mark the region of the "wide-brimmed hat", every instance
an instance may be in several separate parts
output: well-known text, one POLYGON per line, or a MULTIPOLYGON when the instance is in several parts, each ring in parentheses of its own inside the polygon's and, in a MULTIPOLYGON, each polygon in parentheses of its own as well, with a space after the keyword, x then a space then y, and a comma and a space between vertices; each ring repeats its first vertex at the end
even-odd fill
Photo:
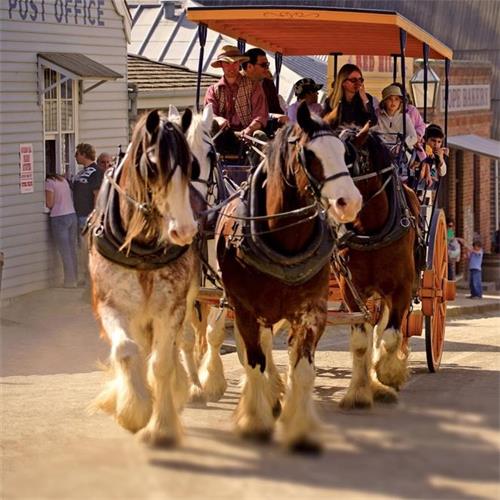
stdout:
POLYGON ((403 94, 399 86, 395 85, 389 85, 382 90, 382 101, 386 99, 391 96, 397 96, 403 98, 403 94))
POLYGON ((211 64, 212 67, 217 68, 221 67, 222 62, 232 63, 237 62, 243 63, 249 61, 249 57, 243 55, 238 48, 237 46, 227 45, 223 46, 216 58, 211 64))
POLYGON ((311 78, 303 78, 295 83, 293 88, 295 96, 299 96, 305 92, 315 92, 320 90, 323 86, 322 84, 318 84, 311 78))

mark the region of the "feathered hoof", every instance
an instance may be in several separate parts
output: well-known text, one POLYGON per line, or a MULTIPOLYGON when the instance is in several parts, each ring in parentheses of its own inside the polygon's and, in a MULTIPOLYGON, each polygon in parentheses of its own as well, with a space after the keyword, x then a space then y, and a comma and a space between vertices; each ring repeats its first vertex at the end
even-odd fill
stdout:
POLYGON ((374 400, 381 403, 388 404, 396 404, 398 401, 398 396, 396 391, 391 387, 381 384, 375 384, 372 388, 373 396, 374 400))
POLYGON ((392 388, 398 391, 402 388, 409 378, 409 371, 405 360, 399 359, 389 364, 381 361, 376 365, 376 371, 378 380, 383 384, 392 388))
POLYGON ((189 393, 189 397, 188 401, 191 405, 198 406, 206 406, 207 398, 202 388, 198 386, 194 385, 193 384, 190 388, 189 393))
POLYGON ((278 400, 277 400, 272 409, 272 414, 275 419, 277 419, 280 417, 282 410, 282 406, 280 401, 278 400))
POLYGON ((373 396, 370 390, 366 388, 354 390, 348 390, 347 394, 343 397, 339 404, 340 408, 348 410, 355 409, 370 409, 373 405, 373 396))
POLYGON ((206 383, 202 384, 204 394, 208 402, 218 402, 223 396, 225 392, 227 387, 227 383, 225 379, 216 384, 209 379, 208 379, 206 383))
POLYGON ((146 426, 151 416, 152 409, 150 400, 146 400, 139 404, 136 402, 129 402, 122 405, 118 401, 115 417, 118 423, 123 427, 133 433, 135 433, 146 426))
POLYGON ((303 437, 288 445, 288 447, 291 452, 296 454, 316 456, 323 452, 323 448, 321 444, 317 441, 313 439, 307 437, 303 437))
POLYGON ((180 437, 178 436, 156 430, 152 430, 146 427, 138 432, 137 436, 140 441, 147 446, 154 448, 172 448, 178 445, 180 441, 180 437))

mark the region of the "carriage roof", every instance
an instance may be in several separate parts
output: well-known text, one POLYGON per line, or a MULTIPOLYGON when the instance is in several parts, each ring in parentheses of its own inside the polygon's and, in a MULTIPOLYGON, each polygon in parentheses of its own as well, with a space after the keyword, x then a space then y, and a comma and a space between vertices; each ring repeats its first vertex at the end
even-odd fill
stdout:
POLYGON ((191 21, 204 24, 210 29, 235 39, 242 39, 251 44, 271 52, 279 52, 284 55, 317 55, 335 53, 342 53, 350 55, 384 55, 388 56, 400 53, 400 28, 407 32, 406 57, 422 57, 422 43, 429 45, 429 57, 436 59, 452 59, 452 50, 430 34, 395 11, 347 9, 324 7, 294 7, 274 5, 254 7, 189 7, 186 14, 191 21))

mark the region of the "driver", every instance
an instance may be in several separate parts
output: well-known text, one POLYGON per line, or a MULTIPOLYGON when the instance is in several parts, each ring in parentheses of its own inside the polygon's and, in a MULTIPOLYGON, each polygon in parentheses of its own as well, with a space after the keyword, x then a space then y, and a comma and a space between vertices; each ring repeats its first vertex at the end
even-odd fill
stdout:
POLYGON ((249 61, 248 57, 242 55, 238 48, 230 45, 225 45, 211 64, 213 68, 222 68, 224 74, 220 80, 208 88, 204 100, 204 105, 211 103, 213 108, 215 125, 214 132, 223 131, 216 141, 216 147, 220 153, 240 154, 241 144, 234 132, 240 132, 246 135, 253 136, 259 131, 264 129, 267 124, 268 110, 266 97, 260 81, 254 81, 240 73, 240 64, 249 61))

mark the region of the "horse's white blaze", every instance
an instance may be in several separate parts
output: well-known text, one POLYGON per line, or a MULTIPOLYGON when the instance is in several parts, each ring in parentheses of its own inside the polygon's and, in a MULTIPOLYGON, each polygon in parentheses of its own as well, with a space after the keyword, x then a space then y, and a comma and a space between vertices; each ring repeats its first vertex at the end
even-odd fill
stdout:
POLYGON ((177 167, 169 183, 168 207, 170 216, 167 222, 167 233, 169 241, 178 245, 186 245, 191 243, 197 231, 197 227, 190 204, 188 184, 183 177, 181 168, 177 167))
MULTIPOLYGON (((211 138, 210 132, 213 120, 213 114, 212 105, 210 104, 205 107, 202 115, 194 114, 190 125, 186 133, 186 139, 190 147, 193 156, 198 161, 200 168, 199 180, 206 181, 209 179, 211 166, 210 162, 209 153, 213 146, 213 142, 211 138)), ((172 104, 169 108, 169 119, 180 126, 181 123, 181 117, 177 109, 172 104)), ((193 184, 205 199, 207 196, 207 186, 204 182, 193 182, 193 184)))
MULTIPOLYGON (((322 190, 322 195, 329 200, 330 206, 329 213, 336 222, 341 223, 352 222, 355 218, 361 208, 362 201, 362 197, 350 176, 345 176, 326 182, 322 190)), ((341 140, 332 136, 323 136, 313 140, 307 145, 307 149, 311 150, 322 163, 325 177, 348 171, 344 158, 345 148, 341 140)))

